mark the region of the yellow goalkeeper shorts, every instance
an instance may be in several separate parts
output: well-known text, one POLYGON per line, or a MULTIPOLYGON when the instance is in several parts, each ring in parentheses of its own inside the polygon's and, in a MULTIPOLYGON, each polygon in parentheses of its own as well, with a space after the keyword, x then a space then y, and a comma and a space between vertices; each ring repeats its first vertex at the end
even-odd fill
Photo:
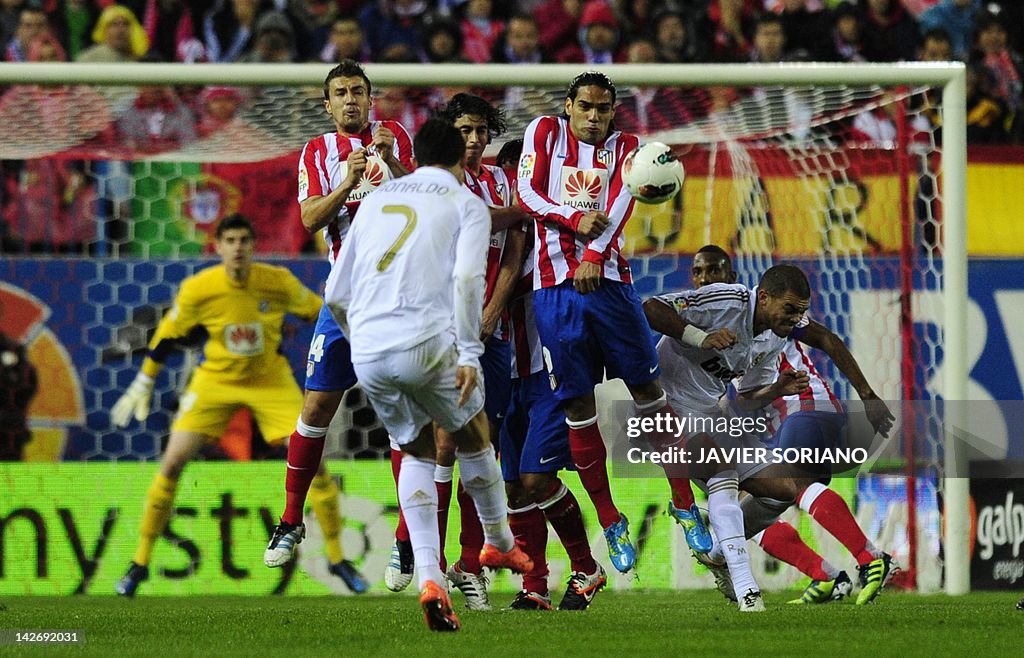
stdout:
POLYGON ((199 368, 194 373, 185 393, 180 398, 179 409, 172 425, 172 431, 199 433, 217 440, 222 436, 230 420, 239 407, 246 407, 250 409, 263 436, 268 443, 273 444, 286 440, 293 432, 303 404, 302 394, 290 370, 283 369, 255 380, 249 380, 242 383, 235 381, 225 381, 217 375, 206 372, 199 368))

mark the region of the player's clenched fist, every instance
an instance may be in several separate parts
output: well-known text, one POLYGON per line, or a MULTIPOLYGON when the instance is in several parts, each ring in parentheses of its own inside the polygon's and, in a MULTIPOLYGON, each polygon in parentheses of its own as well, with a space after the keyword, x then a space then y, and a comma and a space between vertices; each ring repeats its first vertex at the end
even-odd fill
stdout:
POLYGON ((373 137, 372 145, 375 150, 385 162, 390 162, 395 159, 394 154, 395 136, 393 132, 387 128, 383 127, 379 127, 373 137))
POLYGON ((347 167, 346 182, 348 186, 353 188, 357 186, 367 166, 367 157, 365 149, 358 149, 351 152, 347 158, 347 167))
POLYGON ((736 344, 737 340, 736 334, 731 330, 727 328, 722 328, 708 333, 701 345, 701 349, 715 349, 717 350, 726 349, 736 344))
POLYGON ((792 395, 801 393, 809 387, 809 377, 807 371, 790 369, 780 372, 776 384, 776 389, 779 393, 778 397, 792 395))
POLYGON ((154 382, 153 378, 139 372, 127 391, 117 401, 111 411, 111 418, 116 427, 126 427, 133 417, 140 422, 144 421, 150 412, 150 404, 154 382))
POLYGON ((594 239, 598 237, 602 234, 609 224, 608 216, 604 212, 596 211, 589 211, 581 217, 576 230, 578 234, 589 239, 594 239))

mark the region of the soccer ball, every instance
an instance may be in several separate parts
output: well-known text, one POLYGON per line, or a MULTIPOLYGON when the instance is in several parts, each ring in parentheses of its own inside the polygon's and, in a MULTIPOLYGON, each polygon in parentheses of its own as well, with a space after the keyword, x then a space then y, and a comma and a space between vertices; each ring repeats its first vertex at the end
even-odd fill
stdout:
POLYGON ((681 189, 684 178, 684 170, 681 162, 673 155, 669 146, 660 142, 650 142, 637 147, 624 158, 622 165, 622 179, 628 191, 637 201, 648 204, 658 204, 673 198, 681 189))

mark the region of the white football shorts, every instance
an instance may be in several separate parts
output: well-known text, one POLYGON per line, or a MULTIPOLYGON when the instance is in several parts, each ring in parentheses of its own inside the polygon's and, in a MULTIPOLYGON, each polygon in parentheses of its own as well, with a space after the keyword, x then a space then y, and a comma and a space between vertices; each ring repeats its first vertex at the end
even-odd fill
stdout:
POLYGON ((484 408, 483 374, 478 371, 478 385, 463 406, 457 405, 460 393, 455 383, 457 367, 457 354, 453 338, 448 335, 437 335, 407 350, 386 355, 374 362, 355 363, 354 367, 360 384, 395 445, 405 445, 414 441, 423 427, 434 420, 449 433, 460 430, 484 408))

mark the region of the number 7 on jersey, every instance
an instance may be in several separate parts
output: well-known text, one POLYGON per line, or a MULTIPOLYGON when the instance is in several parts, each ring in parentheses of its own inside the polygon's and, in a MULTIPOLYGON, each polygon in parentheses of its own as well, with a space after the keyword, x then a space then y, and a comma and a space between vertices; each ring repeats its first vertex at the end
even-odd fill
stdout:
POLYGON ((402 215, 405 219, 405 226, 395 241, 378 261, 376 267, 378 272, 383 272, 390 266, 400 249, 409 237, 417 223, 417 219, 416 212, 411 207, 404 205, 385 205, 382 210, 384 215, 402 215))

